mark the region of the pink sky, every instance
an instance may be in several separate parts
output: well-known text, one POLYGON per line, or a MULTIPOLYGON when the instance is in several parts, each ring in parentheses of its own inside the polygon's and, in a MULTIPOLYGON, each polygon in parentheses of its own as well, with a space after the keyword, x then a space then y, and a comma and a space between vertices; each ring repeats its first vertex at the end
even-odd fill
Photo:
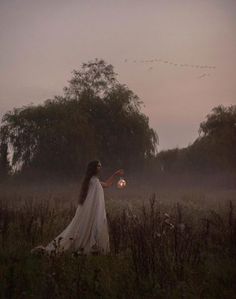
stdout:
POLYGON ((163 149, 186 146, 194 141, 198 134, 199 125, 212 108, 220 104, 229 105, 236 104, 236 0, 230 0, 179 0, 115 1, 101 0, 97 1, 61 0, 47 1, 25 0, 0 0, 0 116, 10 109, 31 103, 41 103, 46 99, 62 93, 62 89, 70 78, 72 69, 79 69, 82 63, 95 58, 102 58, 108 63, 113 64, 119 80, 135 92, 146 104, 141 110, 149 116, 150 124, 158 133, 160 141, 159 149, 163 149), (161 62, 150 64, 132 62, 157 58, 179 64, 216 66, 215 69, 202 69, 194 67, 183 67, 161 62))

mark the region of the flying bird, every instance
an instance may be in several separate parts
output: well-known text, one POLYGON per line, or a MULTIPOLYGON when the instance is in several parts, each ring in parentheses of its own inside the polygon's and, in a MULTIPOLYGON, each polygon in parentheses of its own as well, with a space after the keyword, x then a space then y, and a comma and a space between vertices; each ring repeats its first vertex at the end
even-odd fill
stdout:
MULTIPOLYGON (((216 67, 217 66, 204 65, 186 64, 175 63, 167 60, 163 60, 160 58, 155 58, 157 59, 145 60, 133 60, 133 63, 148 63, 161 62, 167 64, 167 63, 174 66, 187 67, 195 68, 199 68, 204 69, 202 68, 209 69, 215 69, 216 67)), ((205 73, 199 77, 197 78, 202 78, 206 76, 209 76, 210 74, 205 73)), ((129 61, 128 60, 127 58, 123 60, 125 63, 129 61)), ((152 67, 151 67, 147 70, 152 70, 152 67)))
POLYGON ((204 73, 201 75, 197 77, 200 79, 211 75, 210 74, 210 73, 204 73))

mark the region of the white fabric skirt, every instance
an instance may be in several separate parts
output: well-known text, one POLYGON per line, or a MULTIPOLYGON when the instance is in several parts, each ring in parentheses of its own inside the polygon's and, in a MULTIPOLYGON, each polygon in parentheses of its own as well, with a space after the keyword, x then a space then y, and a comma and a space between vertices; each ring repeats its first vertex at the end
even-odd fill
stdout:
POLYGON ((86 254, 94 253, 105 254, 109 253, 110 251, 109 232, 106 214, 103 188, 97 176, 92 176, 89 183, 89 187, 87 195, 83 205, 78 205, 75 215, 67 227, 45 247, 39 245, 30 251, 33 252, 40 248, 49 253, 52 252, 71 251, 86 254))

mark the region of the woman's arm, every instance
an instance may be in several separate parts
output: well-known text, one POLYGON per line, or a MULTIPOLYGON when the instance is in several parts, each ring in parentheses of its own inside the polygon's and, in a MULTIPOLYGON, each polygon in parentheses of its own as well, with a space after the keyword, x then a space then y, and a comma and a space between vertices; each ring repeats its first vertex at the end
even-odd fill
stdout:
POLYGON ((107 183, 105 182, 100 181, 101 184, 103 188, 105 188, 109 187, 107 183))
POLYGON ((123 175, 124 173, 123 169, 121 169, 119 170, 114 173, 105 181, 104 182, 100 181, 101 184, 103 188, 107 188, 111 186, 112 186, 113 182, 114 184, 115 177, 119 175, 123 175))

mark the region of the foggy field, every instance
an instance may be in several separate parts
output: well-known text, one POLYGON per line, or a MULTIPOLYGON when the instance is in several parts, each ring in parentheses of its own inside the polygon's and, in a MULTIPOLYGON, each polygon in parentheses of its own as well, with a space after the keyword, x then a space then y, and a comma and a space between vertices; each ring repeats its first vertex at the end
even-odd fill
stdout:
POLYGON ((0 89, 0 299, 236 299, 236 76, 236 1, 164 1, 39 1, 29 0, 13 1, 1 0, 0 5, 0 38, 1 48, 0 89))
MULTIPOLYGON (((201 175, 203 174, 193 175, 177 175, 164 174, 148 177, 147 175, 139 176, 128 176, 126 179, 127 183, 127 187, 122 190, 117 189, 114 183, 112 187, 104 189, 107 213, 113 214, 117 211, 121 211, 124 207, 131 207, 135 208, 147 202, 149 197, 155 192, 158 201, 164 206, 170 206, 178 202, 203 211, 209 209, 220 210, 231 200, 234 204, 236 201, 236 175, 223 173, 222 175, 201 175)), ((43 202, 50 205, 50 207, 61 210, 62 209, 66 210, 76 208, 78 204, 77 202, 81 184, 81 180, 71 180, 55 178, 56 179, 32 180, 15 180, 3 182, 0 186, 1 190, 0 198, 2 203, 5 203, 10 208, 22 207, 26 202, 30 202, 38 204, 43 202)), ((104 175, 99 179, 104 180, 104 175)))
POLYGON ((1 184, 0 207, 0 227, 1 231, 0 260, 0 298, 144 298, 202 298, 235 298, 235 285, 233 284, 236 272, 236 220, 235 216, 236 198, 236 191, 232 177, 224 181, 220 177, 196 181, 196 178, 184 177, 168 177, 168 181, 163 176, 156 181, 150 179, 145 181, 143 177, 128 179, 127 189, 119 190, 114 186, 104 190, 112 254, 105 256, 83 256, 68 253, 49 256, 32 256, 29 249, 41 244, 45 245, 60 233, 72 219, 75 212, 80 182, 70 181, 46 181, 26 183, 18 181, 1 184), (184 185, 188 178, 188 185, 184 185))

